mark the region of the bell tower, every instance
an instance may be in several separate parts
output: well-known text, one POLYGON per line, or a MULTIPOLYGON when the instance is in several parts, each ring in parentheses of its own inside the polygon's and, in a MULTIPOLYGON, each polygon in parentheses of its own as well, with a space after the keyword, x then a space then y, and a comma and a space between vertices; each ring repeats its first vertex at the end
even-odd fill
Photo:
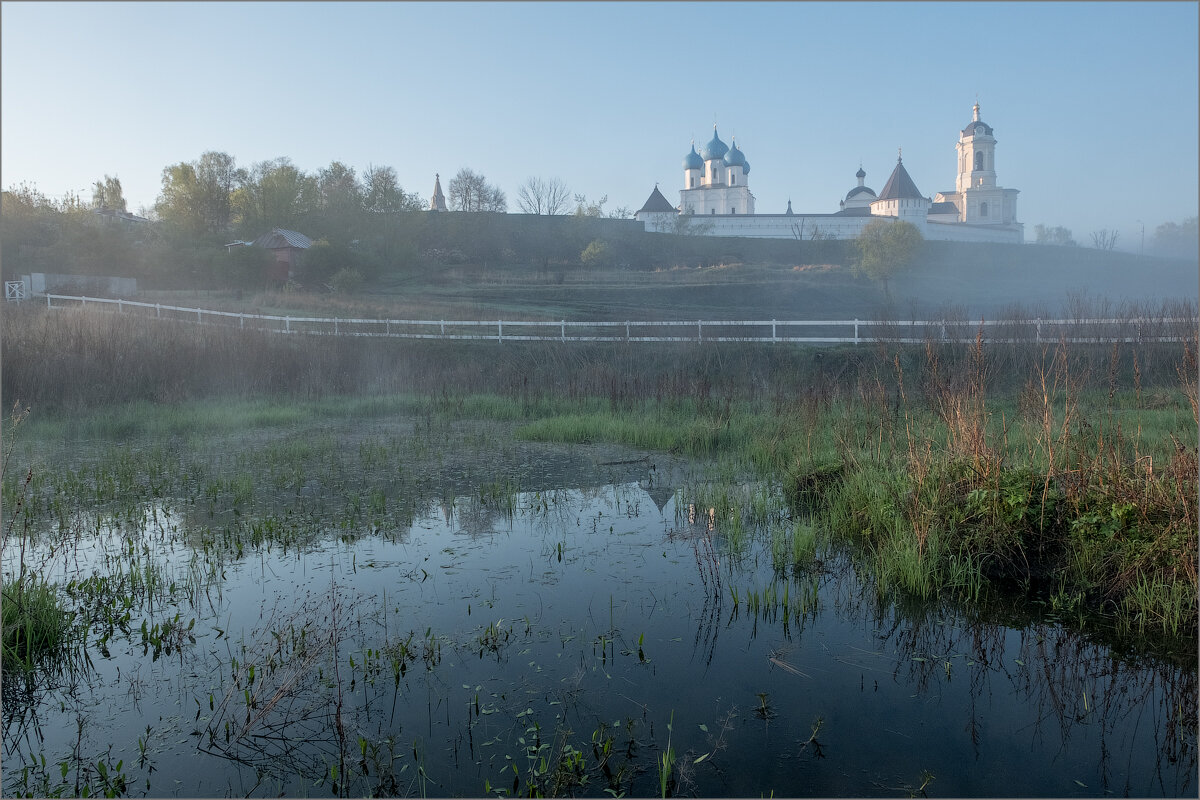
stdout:
POLYGON ((996 188, 995 153, 996 140, 993 134, 993 129, 980 119, 980 107, 977 102, 973 108, 973 121, 962 130, 956 147, 958 155, 958 165, 956 185, 956 192, 961 193, 967 189, 996 188))

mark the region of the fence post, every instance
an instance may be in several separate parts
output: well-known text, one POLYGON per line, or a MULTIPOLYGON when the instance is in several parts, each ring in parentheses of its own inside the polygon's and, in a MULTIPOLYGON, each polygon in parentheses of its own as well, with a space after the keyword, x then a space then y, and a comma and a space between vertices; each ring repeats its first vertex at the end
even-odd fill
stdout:
POLYGON ((1040 344, 1041 338, 1041 320, 1039 317, 1036 322, 1035 336, 1036 342, 1040 344))
POLYGON ((565 318, 561 322, 561 338, 564 343, 565 341, 565 318))
POLYGON ((156 303, 155 305, 156 311, 156 318, 160 318, 161 316, 161 307, 160 303, 156 303))
POLYGON ((334 331, 335 335, 337 335, 339 331, 338 318, 334 318, 334 331))
POLYGON ((626 330, 626 342, 628 342, 630 338, 630 322, 627 320, 625 324, 626 330))
POLYGON ((503 322, 502 320, 498 320, 498 342, 502 342, 502 328, 503 322))
POLYGON ((776 320, 772 319, 772 338, 773 342, 778 342, 777 332, 776 327, 776 320))
POLYGON ((86 300, 87 300, 86 296, 80 297, 81 301, 81 307, 86 306, 86 300))
POLYGON ((285 317, 285 332, 289 332, 290 334, 290 316, 286 316, 288 317, 285 317))
POLYGON ((245 329, 244 328, 244 313, 239 313, 239 328, 245 329))
POLYGON ((445 323, 443 319, 440 324, 440 328, 441 336, 444 337, 445 335, 445 323))
POLYGON ((390 319, 385 319, 385 336, 390 336, 390 319))
POLYGON ((47 294, 47 307, 50 308, 52 307, 51 298, 49 294, 47 294))
POLYGON ((119 313, 123 313, 123 303, 121 298, 118 298, 118 311, 119 313))
POLYGON ((698 343, 702 343, 702 321, 698 320, 697 324, 698 326, 698 343))
POLYGON ((202 313, 201 309, 198 308, 196 309, 198 322, 202 324, 202 313))
POLYGON ((854 344, 857 345, 859 344, 859 322, 858 318, 855 318, 854 323, 854 344))

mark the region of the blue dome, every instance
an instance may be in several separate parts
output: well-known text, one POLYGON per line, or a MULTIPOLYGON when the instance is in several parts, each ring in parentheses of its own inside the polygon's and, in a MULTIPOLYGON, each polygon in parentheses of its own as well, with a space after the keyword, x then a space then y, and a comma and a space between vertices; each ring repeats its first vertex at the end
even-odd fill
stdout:
POLYGON ((744 160, 743 167, 743 174, 748 175, 750 171, 750 164, 748 160, 744 160))
POLYGON ((745 166, 746 160, 744 153, 737 148, 735 140, 732 146, 726 154, 724 158, 726 166, 745 166))
POLYGON ((705 161, 723 158, 729 149, 719 138, 714 125, 714 137, 704 147, 700 154, 705 161))
POLYGON ((685 156, 683 163, 683 167, 685 170, 694 169, 703 169, 703 160, 698 153, 697 155, 693 142, 690 153, 685 156))

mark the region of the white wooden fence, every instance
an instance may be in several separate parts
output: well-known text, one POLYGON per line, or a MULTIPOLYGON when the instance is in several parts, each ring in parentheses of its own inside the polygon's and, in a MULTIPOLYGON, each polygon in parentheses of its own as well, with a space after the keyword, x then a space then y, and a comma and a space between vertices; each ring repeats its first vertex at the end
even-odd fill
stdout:
POLYGON ((1196 316, 1072 319, 946 320, 783 320, 573 321, 364 319, 250 314, 116 299, 46 294, 47 308, 92 307, 153 318, 285 333, 402 338, 464 340, 594 342, 685 342, 858 343, 865 341, 919 343, 929 340, 952 342, 973 342, 979 334, 986 342, 1114 342, 1183 341, 1196 338, 1196 316))

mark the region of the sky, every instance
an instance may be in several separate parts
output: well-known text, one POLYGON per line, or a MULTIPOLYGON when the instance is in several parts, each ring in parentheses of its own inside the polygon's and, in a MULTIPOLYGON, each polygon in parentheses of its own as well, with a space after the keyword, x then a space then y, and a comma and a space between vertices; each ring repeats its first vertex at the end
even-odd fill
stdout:
POLYGON ((726 145, 734 135, 751 164, 749 183, 759 213, 782 213, 790 198, 796 213, 834 213, 863 165, 867 185, 880 192, 902 147, 904 165, 923 195, 954 190, 957 139, 977 100, 996 137, 997 183, 1020 191, 1017 214, 1032 241, 1034 225, 1067 226, 1084 245, 1099 228, 1119 230, 1121 248, 1136 249, 1160 223, 1196 216, 1200 191, 1197 2, 637 3, 1 2, 0 7, 0 184, 6 189, 28 182, 55 199, 71 191, 90 201, 92 183, 108 174, 120 178, 130 210, 151 209, 160 192, 163 168, 214 150, 230 153, 242 167, 284 155, 308 173, 340 160, 361 173, 370 165, 395 167, 402 186, 428 202, 437 172, 445 184, 460 168, 471 168, 505 191, 514 213, 519 186, 531 177, 556 178, 593 201, 607 195, 606 210, 640 208, 656 185, 678 203, 683 160, 694 138, 698 151, 717 129, 726 145))

